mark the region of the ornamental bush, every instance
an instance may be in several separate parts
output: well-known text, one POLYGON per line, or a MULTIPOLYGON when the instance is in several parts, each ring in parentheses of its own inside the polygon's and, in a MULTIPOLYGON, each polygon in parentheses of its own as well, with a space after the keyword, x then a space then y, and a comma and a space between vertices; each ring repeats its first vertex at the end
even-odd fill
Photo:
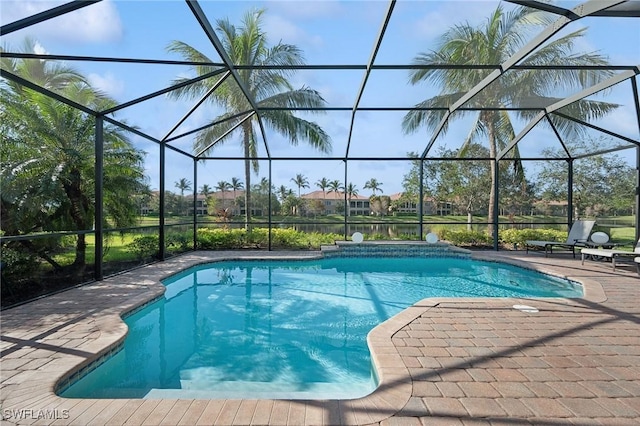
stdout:
POLYGON ((499 240, 503 243, 524 245, 527 240, 558 241, 566 241, 568 235, 567 231, 563 231, 552 229, 507 229, 499 231, 499 240))
POLYGON ((492 244, 492 238, 484 232, 465 230, 444 229, 440 231, 440 238, 449 242, 455 245, 488 245, 492 244))

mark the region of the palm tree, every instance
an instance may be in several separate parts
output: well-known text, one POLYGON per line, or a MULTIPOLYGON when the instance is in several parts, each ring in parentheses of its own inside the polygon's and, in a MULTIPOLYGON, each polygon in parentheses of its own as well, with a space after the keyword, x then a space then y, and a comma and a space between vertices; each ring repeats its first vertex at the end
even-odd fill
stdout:
POLYGON ((236 198, 236 191, 244 189, 244 185, 242 181, 238 178, 234 177, 231 179, 230 186, 233 191, 233 195, 235 201, 236 198))
POLYGON ((323 178, 317 181, 315 185, 321 189, 323 193, 323 198, 326 199, 326 191, 329 187, 329 183, 330 183, 328 179, 323 177, 323 178))
POLYGON ((338 180, 334 180, 330 181, 328 186, 329 192, 333 192, 337 194, 339 192, 343 189, 341 182, 338 180))
MULTIPOLYGON (((249 66, 237 72, 243 84, 255 101, 258 107, 305 107, 314 108, 324 106, 326 102, 318 92, 307 87, 295 89, 288 80, 293 74, 292 69, 273 68, 256 70, 251 65, 269 66, 274 65, 304 65, 304 59, 301 51, 295 46, 281 43, 268 47, 266 34, 261 28, 263 10, 252 10, 245 14, 240 27, 236 27, 227 19, 217 20, 217 29, 226 52, 233 63, 249 66)), ((253 109, 233 78, 225 80, 209 98, 227 112, 211 121, 219 123, 200 132, 194 143, 195 150, 209 152, 213 144, 247 116, 219 121, 253 109)), ((331 140, 318 124, 295 116, 290 109, 262 110, 259 115, 265 125, 286 136, 295 147, 302 139, 323 153, 331 152, 331 140)), ((251 169, 258 172, 258 162, 250 160, 256 156, 259 131, 257 131, 258 117, 257 113, 240 125, 241 141, 245 162, 245 227, 250 225, 250 210, 251 169)), ((206 79, 171 92, 173 97, 200 98, 217 83, 217 79, 206 79)), ((184 42, 174 41, 168 47, 169 52, 180 54, 187 61, 217 62, 184 42)), ((196 66, 195 70, 199 76, 215 71, 217 66, 196 66)), ((173 84, 181 83, 188 78, 178 78, 173 84)), ((229 138, 223 137, 216 145, 226 142, 229 138)))
POLYGON ((347 195, 348 204, 347 207, 346 212, 347 210, 347 215, 350 215, 350 202, 352 198, 353 197, 358 195, 358 190, 354 184, 353 183, 349 183, 346 188, 345 191, 347 195))
MULTIPOLYGON (((446 108, 435 110, 424 109, 451 105, 487 76, 488 71, 456 68, 434 68, 429 66, 439 64, 467 65, 478 64, 502 64, 523 46, 527 39, 527 34, 551 23, 551 19, 540 11, 519 7, 511 11, 505 11, 499 5, 484 24, 476 28, 467 23, 456 25, 444 34, 438 50, 418 54, 414 59, 413 64, 426 67, 411 70, 409 82, 414 85, 426 81, 441 87, 440 94, 417 104, 415 109, 405 115, 402 125, 405 133, 412 133, 423 127, 434 131, 446 113, 446 108)), ((509 112, 497 108, 506 107, 526 107, 532 105, 549 105, 561 99, 552 97, 557 93, 589 87, 610 76, 612 72, 607 70, 588 68, 594 65, 607 65, 607 58, 595 53, 574 54, 573 47, 585 33, 584 28, 548 42, 528 56, 522 65, 545 65, 561 63, 572 66, 588 66, 577 70, 539 69, 505 73, 486 90, 472 99, 466 107, 492 107, 481 111, 458 110, 449 119, 442 132, 446 132, 449 122, 455 119, 475 115, 472 128, 461 149, 461 155, 465 155, 466 149, 481 137, 487 138, 491 159, 514 138, 515 134, 509 112)), ((615 108, 612 104, 590 100, 581 100, 566 107, 574 117, 589 121, 602 117, 615 108)), ((491 184, 488 215, 489 233, 493 232, 493 217, 496 206, 495 181, 495 162, 491 160, 491 184)), ((578 134, 585 129, 569 120, 553 122, 559 130, 568 136, 578 134)), ((531 119, 540 111, 528 109, 513 112, 521 119, 531 119)), ((514 149, 510 152, 519 173, 523 178, 518 151, 514 149)))
POLYGON ((223 180, 218 182, 214 189, 218 190, 218 191, 222 192, 222 209, 226 208, 225 203, 225 192, 233 188, 229 182, 223 180))
MULTIPOLYGON (((5 79, 1 87, 0 175, 2 184, 1 211, 2 219, 1 224, 4 235, 16 235, 32 232, 37 229, 86 231, 94 228, 95 198, 93 191, 95 184, 95 119, 72 107, 5 79)), ((120 128, 105 123, 103 127, 103 190, 104 226, 114 225, 119 228, 133 226, 138 219, 138 201, 145 188, 143 155, 132 146, 126 135, 120 128)), ((104 110, 116 105, 115 101, 91 87, 79 73, 46 60, 2 59, 2 66, 21 77, 33 81, 59 93, 63 96, 97 111, 104 110)), ((86 263, 86 234, 77 234, 73 267, 81 273, 86 263)), ((39 249, 36 253, 59 270, 59 265, 39 249)), ((26 53, 33 53, 34 42, 28 39, 25 44, 26 53)), ((21 246, 32 250, 28 241, 21 246)))
MULTIPOLYGON (((90 87, 87 79, 81 74, 72 68, 66 66, 58 61, 40 60, 29 60, 9 58, 0 56, 0 63, 3 68, 32 82, 47 89, 57 92, 64 90, 68 86, 80 83, 84 87, 90 87)), ((3 81, 12 93, 19 95, 25 95, 28 89, 13 81, 8 79, 3 81)), ((28 37, 23 41, 22 52, 33 54, 36 49, 36 41, 28 37)), ((0 47, 0 52, 7 49, 0 47)))
POLYGON ((376 195, 376 191, 380 191, 382 194, 383 190, 380 188, 382 185, 382 183, 378 182, 377 179, 373 178, 371 179, 365 183, 364 188, 365 189, 371 189, 374 196, 376 195))
POLYGON ((201 186, 200 190, 200 194, 204 196, 205 197, 205 201, 206 213, 208 216, 209 197, 212 193, 213 191, 211 187, 207 184, 205 184, 201 186))
POLYGON ((181 197, 184 197, 184 192, 192 189, 191 187, 191 183, 188 179, 184 178, 179 179, 181 180, 175 182, 174 186, 179 189, 180 193, 181 193, 181 197))
POLYGON ((298 196, 300 199, 301 195, 301 188, 310 188, 308 180, 305 176, 301 174, 297 174, 296 177, 291 179, 291 180, 298 188, 298 196))
POLYGON ((278 188, 277 193, 277 195, 280 199, 281 203, 285 203, 283 202, 291 195, 293 195, 293 191, 283 185, 282 185, 278 188))
POLYGON ((212 192, 212 188, 207 184, 204 184, 200 189, 200 194, 204 196, 207 199, 212 192))
POLYGON ((191 186, 191 182, 185 178, 181 178, 179 181, 175 182, 174 186, 179 189, 181 195, 180 202, 180 214, 184 214, 184 192, 192 189, 191 186))

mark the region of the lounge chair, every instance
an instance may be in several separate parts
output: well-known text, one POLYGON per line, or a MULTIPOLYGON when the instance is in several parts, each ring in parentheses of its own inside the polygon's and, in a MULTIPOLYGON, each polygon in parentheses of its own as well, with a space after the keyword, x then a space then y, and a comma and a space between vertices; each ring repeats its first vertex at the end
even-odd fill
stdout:
POLYGON ((544 249, 545 253, 545 258, 549 253, 553 253, 553 247, 561 247, 571 250, 574 258, 575 258, 575 247, 584 247, 588 240, 594 225, 595 225, 595 220, 576 220, 573 224, 570 230, 566 242, 552 241, 546 241, 530 240, 525 242, 526 253, 528 253, 530 247, 535 248, 544 249))
POLYGON ((619 258, 629 258, 637 263, 638 263, 638 260, 635 260, 640 252, 640 241, 639 239, 635 246, 634 251, 630 251, 615 249, 583 248, 581 252, 582 261, 582 265, 584 265, 584 260, 589 256, 594 259, 611 259, 612 267, 614 272, 616 269, 616 260, 619 258))

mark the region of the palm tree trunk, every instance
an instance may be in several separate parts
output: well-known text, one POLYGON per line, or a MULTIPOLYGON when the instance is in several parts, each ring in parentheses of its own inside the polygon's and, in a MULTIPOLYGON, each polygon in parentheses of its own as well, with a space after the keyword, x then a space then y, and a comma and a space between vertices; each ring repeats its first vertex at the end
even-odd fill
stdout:
POLYGON ((247 129, 244 125, 243 140, 245 160, 245 224, 245 228, 247 231, 250 229, 251 211, 250 212, 251 206, 250 207, 251 200, 250 192, 251 184, 251 171, 250 148, 250 134, 251 128, 247 129))
MULTIPOLYGON (((89 224, 86 218, 89 207, 89 201, 83 193, 81 189, 81 175, 79 170, 71 170, 69 176, 69 180, 63 184, 66 194, 70 202, 70 215, 78 230, 88 230, 89 224)), ((73 265, 80 270, 84 268, 86 261, 86 242, 84 234, 79 234, 77 240, 73 265)))

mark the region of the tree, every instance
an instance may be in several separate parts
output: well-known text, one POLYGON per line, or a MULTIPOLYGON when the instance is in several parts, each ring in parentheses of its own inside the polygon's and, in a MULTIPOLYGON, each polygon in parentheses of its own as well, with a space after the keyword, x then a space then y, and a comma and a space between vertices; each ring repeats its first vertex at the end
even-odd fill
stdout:
POLYGON ((351 201, 352 198, 358 195, 358 190, 356 186, 352 183, 349 183, 346 188, 345 191, 347 195, 348 205, 347 211, 347 215, 350 215, 350 211, 351 201))
POLYGON ((277 192, 277 196, 281 199, 280 200, 283 204, 284 202, 288 197, 293 195, 293 191, 289 188, 288 188, 283 185, 282 185, 278 188, 277 192))
POLYGON ((322 190, 323 194, 323 198, 326 199, 326 191, 329 187, 330 183, 328 179, 324 177, 323 178, 317 181, 315 185, 322 190))
MULTIPOLYGON (((474 160, 454 160, 450 160, 429 162, 427 166, 428 184, 436 201, 436 207, 443 201, 453 202, 457 210, 467 215, 467 229, 472 230, 473 214, 487 204, 489 196, 485 190, 491 181, 490 166, 488 161, 474 160)), ((488 149, 478 144, 471 144, 466 148, 473 157, 487 157, 488 149)), ((443 158, 449 158, 454 159, 460 156, 459 150, 449 150, 442 148, 438 155, 443 158)))
POLYGON ((376 191, 380 191, 382 194, 383 190, 380 188, 382 185, 382 183, 378 182, 377 179, 373 178, 371 179, 365 183, 364 188, 365 189, 371 189, 374 196, 376 195, 376 191))
POLYGON ((298 196, 300 199, 301 195, 301 188, 310 188, 309 183, 307 179, 304 175, 300 174, 297 174, 296 177, 291 179, 291 180, 298 188, 298 196))
MULTIPOLYGON (((456 25, 443 35, 438 50, 419 54, 413 61, 414 65, 425 66, 410 71, 410 84, 417 84, 426 81, 441 87, 440 94, 420 103, 404 117, 402 126, 405 133, 412 133, 423 127, 434 131, 448 112, 446 108, 424 109, 451 105, 486 77, 487 71, 451 67, 445 68, 427 67, 436 64, 470 65, 477 64, 502 64, 526 43, 528 34, 550 24, 552 18, 537 10, 520 7, 508 12, 499 5, 484 24, 476 29, 467 23, 456 25)), ((587 66, 609 64, 604 57, 596 53, 574 54, 573 47, 586 32, 584 28, 552 40, 531 53, 521 64, 526 65, 547 65, 561 62, 565 65, 586 67, 575 70, 541 69, 505 73, 487 89, 467 103, 467 107, 492 107, 481 111, 461 110, 450 116, 442 130, 446 133, 450 121, 474 114, 472 128, 459 153, 464 157, 466 147, 484 138, 488 144, 490 158, 496 158, 499 149, 504 148, 515 136, 510 113, 497 107, 524 107, 532 105, 550 105, 560 100, 555 94, 591 86, 612 75, 612 71, 600 68, 594 69, 587 66)), ((586 122, 603 117, 617 105, 591 100, 580 100, 562 109, 567 113, 586 122)), ((583 127, 569 120, 552 120, 560 132, 566 136, 575 136, 584 131, 583 127)), ((495 162, 492 161, 488 217, 488 222, 492 222, 496 204, 494 177, 495 162)), ((539 111, 529 109, 513 111, 520 119, 530 120, 539 111)), ((510 154, 512 158, 519 158, 517 147, 510 154)), ((522 175, 521 165, 517 160, 518 173, 522 175)), ((489 233, 494 230, 490 224, 489 233)))
MULTIPOLYGON (((295 90, 289 81, 294 72, 291 68, 278 68, 256 69, 250 66, 288 65, 293 66, 305 64, 302 53, 296 46, 280 43, 270 47, 267 43, 267 36, 261 27, 263 10, 252 10, 244 15, 241 27, 236 27, 227 19, 217 20, 217 30, 224 48, 233 64, 241 64, 248 67, 238 71, 239 77, 258 107, 310 107, 312 112, 320 112, 316 108, 324 106, 326 102, 318 92, 305 86, 295 90)), ((331 152, 331 139, 318 124, 295 116, 289 108, 264 110, 248 118, 240 125, 241 141, 245 162, 245 226, 249 227, 251 212, 251 167, 256 174, 259 163, 250 159, 256 157, 259 132, 257 128, 259 118, 268 126, 287 137, 292 145, 296 146, 302 140, 323 153, 331 152)), ((212 150, 214 141, 219 146, 236 133, 229 131, 249 114, 242 115, 234 119, 230 117, 252 110, 252 106, 232 78, 228 78, 216 89, 208 99, 225 109, 224 114, 212 120, 213 125, 198 133, 194 145, 194 150, 206 152, 212 150)), ((171 95, 177 98, 200 98, 217 83, 218 79, 206 79, 173 91, 171 95)), ((168 47, 169 51, 181 55, 185 60, 211 63, 215 62, 193 47, 181 41, 174 41, 168 47)), ((198 76, 218 70, 215 65, 209 66, 194 66, 198 76)), ((174 84, 186 81, 187 77, 175 79, 174 84)))
POLYGON ((318 199, 313 199, 309 204, 309 208, 314 215, 315 216, 319 214, 322 214, 325 210, 325 205, 323 201, 318 199))
POLYGON ((271 206, 273 210, 279 210, 279 203, 275 194, 275 188, 269 185, 269 181, 267 178, 263 177, 258 183, 253 185, 252 191, 254 192, 255 198, 254 206, 256 210, 260 210, 263 216, 265 211, 269 212, 269 201, 271 198, 271 206))
POLYGON ((385 216, 389 211, 391 204, 391 200, 389 196, 383 196, 372 195, 370 198, 370 210, 378 216, 385 216))
POLYGON ((174 183, 174 185, 180 192, 181 197, 180 200, 180 214, 185 214, 184 207, 184 192, 192 189, 191 186, 191 182, 187 179, 185 178, 181 178, 180 180, 174 183))
POLYGON ((333 180, 329 182, 329 187, 328 185, 329 192, 333 192, 336 193, 340 192, 343 188, 343 187, 340 181, 338 180, 333 180))
POLYGON ((244 189, 244 185, 242 181, 238 178, 234 177, 231 180, 230 184, 231 188, 233 191, 233 196, 234 200, 235 200, 237 196, 236 194, 238 190, 240 190, 244 189))
POLYGON ((212 192, 212 188, 207 184, 205 184, 201 186, 200 190, 200 194, 204 196, 207 199, 212 192))
MULTIPOLYGON (((3 79, 0 96, 0 121, 2 128, 0 135, 0 151, 2 195, 1 200, 2 231, 7 235, 28 234, 36 230, 55 231, 69 230, 88 231, 94 229, 95 200, 95 119, 79 110, 12 82, 3 79)), ((145 191, 143 153, 135 149, 122 129, 105 122, 103 126, 103 197, 104 227, 114 226, 120 228, 135 225, 138 218, 138 196, 145 191)), ((116 105, 115 101, 91 87, 85 78, 72 69, 44 60, 12 59, 2 58, 2 66, 21 76, 57 92, 63 96, 98 111, 104 110, 116 105)), ((86 263, 86 233, 77 234, 73 267, 81 274, 86 263)), ((43 252, 36 253, 59 270, 60 266, 43 252)), ((27 41, 25 45, 28 53, 33 53, 33 42, 27 41)), ((22 246, 31 251, 30 243, 26 241, 22 246)))
POLYGON ((286 196, 282 201, 281 208, 283 212, 287 212, 288 214, 297 215, 301 209, 303 205, 303 200, 295 196, 295 194, 290 189, 289 192, 286 196))
POLYGON ((204 198, 206 203, 207 211, 207 216, 209 213, 209 207, 213 207, 211 201, 210 197, 212 192, 213 192, 213 187, 212 189, 210 185, 205 184, 200 187, 200 193, 204 198))
MULTIPOLYGON (((601 155, 586 157, 574 161, 573 170, 573 197, 574 215, 576 219, 586 216, 595 216, 607 213, 614 214, 624 214, 633 212, 635 188, 634 168, 627 164, 620 156, 613 154, 601 155)), ((567 201, 567 163, 562 161, 549 161, 544 163, 538 177, 536 184, 541 191, 543 200, 552 201, 567 201)), ((589 147, 605 145, 602 141, 594 140, 583 140, 567 144, 568 152, 588 152, 589 147)), ((547 156, 558 156, 564 154, 564 151, 550 149, 542 153, 547 156)))
POLYGON ((221 206, 223 209, 226 208, 225 198, 225 194, 228 190, 232 189, 232 185, 228 182, 223 180, 218 182, 215 187, 216 190, 222 192, 222 199, 221 206))

